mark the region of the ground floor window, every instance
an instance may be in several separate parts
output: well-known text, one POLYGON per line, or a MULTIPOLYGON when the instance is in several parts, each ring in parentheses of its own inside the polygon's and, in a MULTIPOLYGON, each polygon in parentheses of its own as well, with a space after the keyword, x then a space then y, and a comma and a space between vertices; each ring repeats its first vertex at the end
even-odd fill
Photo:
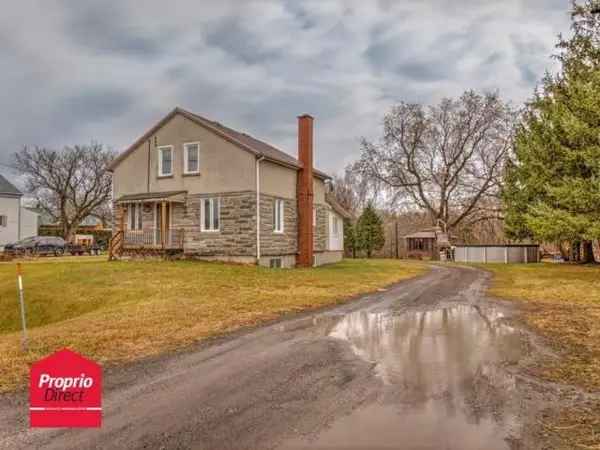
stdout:
POLYGON ((128 207, 128 225, 130 230, 142 230, 142 204, 130 204, 128 207))
POLYGON ((201 212, 200 210, 201 230, 204 231, 219 231, 220 227, 220 205, 219 198, 205 198, 201 200, 201 212))
POLYGON ((332 233, 334 236, 338 236, 339 234, 339 221, 338 217, 334 215, 332 218, 332 233))
POLYGON ((0 227, 7 227, 7 216, 5 215, 0 215, 0 227))
POLYGON ((274 205, 273 216, 274 232, 281 233, 284 231, 284 200, 280 199, 274 199, 274 205))

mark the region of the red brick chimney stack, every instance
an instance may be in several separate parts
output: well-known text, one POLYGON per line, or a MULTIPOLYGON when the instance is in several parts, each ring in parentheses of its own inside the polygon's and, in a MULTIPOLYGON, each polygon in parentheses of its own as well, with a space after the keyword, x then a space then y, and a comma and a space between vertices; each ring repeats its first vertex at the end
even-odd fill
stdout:
POLYGON ((311 267, 313 264, 313 150, 313 117, 307 114, 298 117, 298 159, 302 166, 298 174, 297 190, 298 210, 298 247, 297 266, 302 267, 311 267))

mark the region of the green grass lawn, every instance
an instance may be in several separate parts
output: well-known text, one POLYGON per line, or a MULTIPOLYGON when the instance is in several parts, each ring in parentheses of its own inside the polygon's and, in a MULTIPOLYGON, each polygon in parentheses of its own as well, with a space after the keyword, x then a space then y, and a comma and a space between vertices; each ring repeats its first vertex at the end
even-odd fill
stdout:
MULTIPOLYGON (((541 264, 486 265, 481 267, 495 273, 490 293, 495 296, 518 301, 523 307, 523 319, 535 330, 546 337, 551 346, 562 356, 560 360, 540 368, 540 374, 553 381, 581 386, 591 392, 600 393, 600 267, 563 264, 539 263, 541 264)), ((546 431, 558 437, 562 448, 600 449, 600 401, 578 402, 562 410, 560 416, 552 420, 552 425, 546 425, 546 431)))
POLYGON ((68 347, 103 363, 115 363, 133 360, 177 349, 197 341, 242 327, 274 319, 286 313, 333 304, 406 278, 417 276, 427 270, 427 265, 414 261, 378 260, 345 260, 338 264, 311 269, 282 270, 194 261, 130 261, 108 262, 99 258, 67 259, 47 259, 23 263, 25 296, 31 350, 25 354, 20 351, 20 322, 14 263, 0 263, 0 393, 24 384, 30 363, 58 349, 68 347))

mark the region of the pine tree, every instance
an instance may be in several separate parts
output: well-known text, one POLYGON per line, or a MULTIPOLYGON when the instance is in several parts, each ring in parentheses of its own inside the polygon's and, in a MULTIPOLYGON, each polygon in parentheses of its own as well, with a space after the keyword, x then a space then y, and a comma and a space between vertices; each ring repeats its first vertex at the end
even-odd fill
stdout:
POLYGON ((530 236, 543 241, 582 243, 584 263, 593 261, 592 241, 600 237, 600 16, 592 12, 599 4, 598 0, 587 0, 584 5, 574 4, 573 17, 573 37, 567 40, 561 38, 557 46, 560 51, 561 72, 554 76, 548 74, 543 78, 541 86, 528 106, 515 137, 515 162, 508 168, 504 196, 507 212, 507 235, 516 238, 530 236))
POLYGON ((344 219, 344 245, 347 252, 352 255, 352 258, 356 258, 356 254, 359 249, 358 246, 358 241, 356 228, 356 224, 349 219, 344 219))
POLYGON ((373 251, 381 249, 385 242, 385 238, 382 220, 377 213, 372 203, 368 203, 358 220, 356 227, 356 232, 358 245, 357 247, 366 252, 368 258, 371 258, 373 251))

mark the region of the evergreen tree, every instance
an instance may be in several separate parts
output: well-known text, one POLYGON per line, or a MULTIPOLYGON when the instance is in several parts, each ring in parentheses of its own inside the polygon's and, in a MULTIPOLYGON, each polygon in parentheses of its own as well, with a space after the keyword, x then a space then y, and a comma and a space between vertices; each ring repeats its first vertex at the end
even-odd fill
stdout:
POLYGON ((352 258, 356 258, 356 254, 359 249, 358 246, 358 241, 356 228, 356 224, 348 219, 344 219, 344 245, 347 253, 351 254, 352 258))
POLYGON ((503 195, 507 211, 506 227, 509 237, 520 238, 529 236, 545 241, 581 243, 583 247, 583 262, 593 262, 592 241, 600 237, 600 17, 594 12, 600 4, 599 0, 587 0, 584 5, 574 4, 573 17, 573 36, 568 40, 561 38, 558 45, 561 72, 554 76, 547 74, 543 79, 540 87, 527 107, 515 137, 515 161, 508 167, 503 195))
POLYGON ((368 259, 372 256, 373 251, 381 249, 385 242, 385 238, 382 220, 377 213, 372 203, 368 203, 358 220, 356 227, 356 232, 358 247, 366 252, 368 259))

